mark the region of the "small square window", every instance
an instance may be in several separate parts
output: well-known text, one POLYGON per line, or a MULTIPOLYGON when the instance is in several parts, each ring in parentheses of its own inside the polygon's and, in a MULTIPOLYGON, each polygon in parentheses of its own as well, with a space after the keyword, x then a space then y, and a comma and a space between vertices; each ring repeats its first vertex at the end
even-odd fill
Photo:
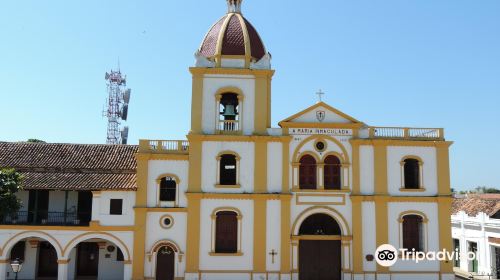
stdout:
POLYGON ((123 199, 110 199, 110 215, 122 215, 123 199))

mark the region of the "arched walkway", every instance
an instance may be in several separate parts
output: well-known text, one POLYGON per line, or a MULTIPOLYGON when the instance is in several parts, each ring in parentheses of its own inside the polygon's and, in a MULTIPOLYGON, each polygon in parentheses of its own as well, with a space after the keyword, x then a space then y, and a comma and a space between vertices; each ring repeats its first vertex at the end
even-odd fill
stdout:
MULTIPOLYGON (((19 279, 32 279, 39 278, 56 279, 58 276, 58 261, 62 255, 62 247, 58 241, 49 234, 39 231, 28 231, 18 233, 8 239, 1 250, 2 254, 2 260, 16 259, 19 258, 25 263, 18 276, 19 279)), ((6 262, 2 262, 0 270, 0 278, 6 277, 6 274, 13 275, 11 268, 6 262)))

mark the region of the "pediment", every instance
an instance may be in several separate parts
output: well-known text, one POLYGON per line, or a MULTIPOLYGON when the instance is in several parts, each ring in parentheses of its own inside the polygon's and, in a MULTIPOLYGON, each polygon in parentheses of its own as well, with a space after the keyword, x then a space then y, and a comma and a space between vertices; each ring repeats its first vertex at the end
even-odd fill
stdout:
POLYGON ((304 110, 285 119, 279 122, 280 127, 290 127, 299 125, 303 125, 305 128, 309 125, 313 125, 317 126, 323 124, 329 126, 337 124, 340 126, 362 126, 363 123, 354 118, 327 104, 323 102, 319 102, 314 105, 309 107, 304 110))

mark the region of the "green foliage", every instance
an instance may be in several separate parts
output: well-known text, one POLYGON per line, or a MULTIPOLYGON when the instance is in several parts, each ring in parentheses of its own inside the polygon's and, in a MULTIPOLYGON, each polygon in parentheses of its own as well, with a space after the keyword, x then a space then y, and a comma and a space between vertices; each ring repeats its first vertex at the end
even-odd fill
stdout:
POLYGON ((0 217, 4 217, 7 215, 17 212, 21 206, 21 201, 14 195, 21 189, 22 176, 17 172, 13 169, 0 169, 0 217))
POLYGON ((27 142, 30 143, 46 143, 45 141, 37 139, 28 139, 27 142))
MULTIPOLYGON (((483 194, 496 193, 500 193, 500 189, 493 187, 480 186, 470 190, 463 190, 458 193, 461 194, 483 194)), ((453 193, 453 188, 452 191, 453 193)))

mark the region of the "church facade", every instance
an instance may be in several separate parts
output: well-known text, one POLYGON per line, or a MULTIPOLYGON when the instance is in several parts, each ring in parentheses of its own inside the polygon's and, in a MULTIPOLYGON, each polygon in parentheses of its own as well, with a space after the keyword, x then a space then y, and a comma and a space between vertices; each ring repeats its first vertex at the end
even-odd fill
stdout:
POLYGON ((271 100, 272 78, 271 57, 257 31, 241 13, 241 0, 229 0, 227 13, 210 28, 196 54, 196 65, 189 69, 192 75, 191 127, 186 140, 141 140, 138 146, 115 147, 103 145, 92 146, 8 143, 3 146, 0 164, 26 173, 29 189, 21 192, 26 218, 4 217, 0 230, 0 278, 14 279, 8 263, 19 255, 24 256, 26 278, 37 278, 41 272, 59 279, 77 279, 85 276, 94 279, 281 279, 367 279, 454 279, 452 262, 426 261, 418 263, 401 260, 391 267, 380 266, 373 258, 377 247, 384 244, 426 252, 452 248, 450 220, 451 200, 448 150, 451 142, 445 140, 442 128, 406 128, 370 126, 323 102, 319 102, 281 121, 278 128, 271 128, 271 100), (17 154, 44 154, 48 148, 71 160, 42 162, 40 158, 30 157, 24 162, 8 161, 17 154), (57 181, 43 184, 33 178, 51 172, 57 181), (51 208, 62 208, 57 225, 51 224, 51 208), (67 167, 49 166, 53 162, 64 163, 67 167), (68 202, 74 211, 68 218, 68 202), (75 180, 69 179, 66 173, 71 173, 75 180), (43 206, 43 211, 32 212, 43 206))

